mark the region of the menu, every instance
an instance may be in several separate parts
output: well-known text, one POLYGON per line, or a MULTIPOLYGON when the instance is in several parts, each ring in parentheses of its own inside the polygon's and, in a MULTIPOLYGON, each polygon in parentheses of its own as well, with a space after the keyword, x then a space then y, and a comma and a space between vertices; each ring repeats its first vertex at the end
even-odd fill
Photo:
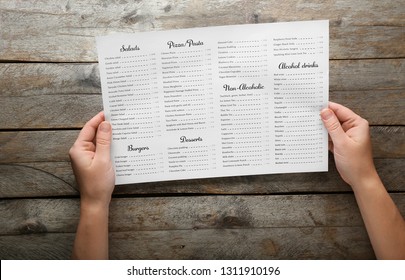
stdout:
POLYGON ((300 22, 235 25, 124 34, 120 33, 96 38, 97 44, 104 111, 107 120, 111 122, 113 130, 111 153, 116 175, 116 184, 122 184, 184 179, 281 173, 328 171, 328 138, 320 117, 320 109, 327 107, 329 82, 329 21, 305 21, 300 22))

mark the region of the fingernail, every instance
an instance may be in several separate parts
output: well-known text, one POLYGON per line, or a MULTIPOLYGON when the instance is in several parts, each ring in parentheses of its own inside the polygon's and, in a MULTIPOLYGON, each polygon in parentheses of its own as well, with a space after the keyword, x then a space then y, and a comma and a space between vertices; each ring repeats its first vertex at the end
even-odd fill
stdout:
POLYGON ((331 118, 333 116, 333 112, 329 109, 325 109, 321 111, 321 116, 323 120, 327 120, 331 118))
POLYGON ((110 124, 107 122, 102 122, 99 127, 100 131, 105 132, 109 132, 110 130, 110 124))

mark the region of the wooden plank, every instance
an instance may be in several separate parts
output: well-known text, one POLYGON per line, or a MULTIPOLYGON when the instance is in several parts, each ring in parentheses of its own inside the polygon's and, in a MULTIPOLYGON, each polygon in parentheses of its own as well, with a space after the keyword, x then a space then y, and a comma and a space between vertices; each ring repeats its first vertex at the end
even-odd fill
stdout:
MULTIPOLYGON (((301 195, 233 196, 199 196, 167 197, 119 198, 113 198, 110 208, 110 232, 136 232, 140 231, 218 229, 241 228, 265 228, 328 227, 361 227, 363 223, 353 194, 325 194, 321 195, 301 195)), ((0 235, 36 234, 49 233, 74 233, 79 219, 79 199, 10 199, 0 201, 0 235)), ((396 193, 391 195, 403 215, 405 214, 405 193, 396 193)))
MULTIPOLYGON (((35 97, 39 95, 56 95, 77 94, 101 94, 99 71, 97 63, 0 63, 0 92, 2 97, 35 97)), ((405 89, 405 82, 403 78, 405 75, 405 58, 399 58, 397 59, 379 59, 357 60, 330 60, 330 91, 362 91, 385 90, 401 90, 405 89)))
POLYGON ((121 259, 241 259, 370 259, 375 258, 367 236, 362 227, 350 228, 280 228, 258 229, 228 229, 164 232, 157 232, 127 233, 111 234, 111 257, 121 259))
MULTIPOLYGON (((234 258, 259 259, 263 258, 314 259, 354 259, 373 258, 373 253, 352 194, 333 194, 327 195, 238 196, 179 197, 149 198, 121 198, 113 199, 110 211, 110 227, 111 257, 122 259, 162 259, 213 259, 234 258)), ((14 199, 0 201, 0 210, 2 214, 0 218, 0 259, 28 259, 69 258, 79 213, 79 199, 14 199)), ((391 194, 403 214, 405 213, 405 194, 391 194)))
MULTIPOLYGON (((43 129, 66 128, 81 128, 86 121, 90 119, 99 112, 103 110, 101 95, 82 95, 66 94, 64 95, 45 95, 21 97, 0 97, 0 101, 3 107, 0 113, 0 129, 43 129)), ((368 120, 371 125, 405 125, 405 89, 401 90, 383 90, 330 92, 330 100, 340 103, 348 107, 368 120)))
MULTIPOLYGON (((69 161, 68 152, 78 135, 79 131, 63 130, 57 131, 51 130, 49 131, 27 131, 5 132, 0 132, 0 163, 46 162, 53 161, 69 161)), ((401 158, 405 157, 405 126, 372 126, 370 129, 372 139, 375 158, 401 158)))
POLYGON ((253 0, 249 1, 235 0, 216 2, 202 2, 186 0, 179 0, 166 3, 151 1, 119 2, 107 2, 99 0, 76 2, 62 0, 35 2, 20 1, 16 3, 4 0, 0 2, 0 11, 2 26, 0 37, 0 57, 5 60, 38 61, 93 61, 97 59, 95 48, 94 36, 117 32, 136 32, 207 26, 301 20, 327 19, 331 21, 331 36, 330 53, 332 58, 342 59, 353 58, 372 58, 403 57, 405 53, 404 7, 401 0, 386 1, 382 6, 379 1, 358 1, 349 5, 338 0, 328 1, 295 2, 291 0, 282 2, 253 0))
POLYGON ((48 233, 50 234, 34 235, 2 236, 0 238, 0 255, 1 259, 22 260, 24 259, 29 260, 70 259, 74 238, 74 234, 56 234, 48 233))
POLYGON ((370 129, 373 147, 373 153, 375 157, 404 157, 405 153, 405 126, 390 126, 386 127, 380 126, 375 126, 370 129), (389 147, 394 144, 396 147, 394 150, 389 147), (396 135, 396 137, 390 136, 392 135, 396 135), (401 150, 402 152, 397 153, 401 150))
MULTIPOLYGON (((0 88, 2 109, 0 113, 0 129, 71 128, 80 128, 85 122, 102 109, 101 91, 97 64, 20 64, 6 63, 0 65, 0 88)), ((360 113, 372 124, 405 125, 405 85, 405 59, 381 60, 331 61, 331 70, 330 84, 331 94, 330 99, 341 103, 360 113)))
MULTIPOLYGON (((0 164, 0 198, 13 197, 43 197, 56 196, 77 195, 79 194, 75 183, 74 183, 74 178, 70 181, 65 181, 63 177, 60 173, 60 164, 56 163, 50 164, 53 168, 52 172, 47 170, 29 166, 9 165, 0 164)), ((74 177, 69 163, 68 166, 63 166, 63 173, 67 170, 71 175, 70 177, 74 177)))
POLYGON ((405 89, 400 90, 374 90, 366 91, 368 90, 360 91, 331 91, 330 93, 329 100, 339 103, 351 109, 356 113, 368 120, 370 125, 405 125, 405 89))
MULTIPOLYGON (((344 183, 337 172, 332 159, 330 159, 329 172, 315 173, 304 173, 267 175, 217 178, 159 182, 116 186, 114 191, 115 195, 142 195, 211 194, 264 194, 287 193, 300 193, 315 192, 319 193, 338 192, 347 192, 351 191, 350 187, 344 183)), ((0 197, 40 197, 63 196, 78 196, 77 185, 69 162, 36 162, 32 163, 23 163, 16 165, 0 164, 0 197)), ((405 191, 405 179, 403 175, 405 168, 405 159, 375 159, 376 167, 388 191, 405 191)))
POLYGON ((58 128, 81 128, 86 121, 90 119, 103 109, 101 96, 99 94, 95 95, 83 95, 67 94, 65 95, 44 95, 24 97, 0 97, 0 103, 4 106, 0 114, 0 122, 3 129, 17 129, 58 128))
MULTIPOLYGON (((272 228, 250 229, 218 229, 162 231, 124 232, 110 234, 110 259, 117 259, 376 259, 365 231, 363 227, 317 227, 315 228, 272 228)), ((0 259, 66 259, 70 258, 74 237, 74 233, 57 234, 53 233, 29 235, 0 236, 0 259)))
POLYGON ((69 159, 68 152, 70 148, 75 141, 79 133, 79 131, 52 130, 54 131, 27 131, 5 132, 0 132, 0 163, 34 162, 41 161, 68 161, 69 159))
POLYGON ((80 64, 82 63, 0 63, 0 92, 2 97, 9 96, 14 96, 25 97, 43 95, 47 94, 52 95, 79 94, 88 94, 101 93, 98 64, 92 63, 80 64))
POLYGON ((405 59, 371 59, 367 60, 348 60, 338 61, 330 60, 330 91, 355 91, 378 90, 392 90, 405 89, 405 82, 403 78, 405 75, 405 59))

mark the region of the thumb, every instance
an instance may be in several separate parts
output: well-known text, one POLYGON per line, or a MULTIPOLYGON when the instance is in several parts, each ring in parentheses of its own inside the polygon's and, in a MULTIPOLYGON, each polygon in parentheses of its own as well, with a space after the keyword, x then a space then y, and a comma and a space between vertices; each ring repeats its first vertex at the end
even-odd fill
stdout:
POLYGON ((339 145, 345 141, 347 136, 342 127, 339 121, 339 120, 335 114, 331 109, 327 108, 321 111, 321 117, 324 124, 329 134, 331 139, 335 146, 339 145))
POLYGON ((105 121, 99 125, 97 132, 96 139, 96 157, 99 157, 110 160, 110 151, 112 132, 111 126, 109 122, 105 121))

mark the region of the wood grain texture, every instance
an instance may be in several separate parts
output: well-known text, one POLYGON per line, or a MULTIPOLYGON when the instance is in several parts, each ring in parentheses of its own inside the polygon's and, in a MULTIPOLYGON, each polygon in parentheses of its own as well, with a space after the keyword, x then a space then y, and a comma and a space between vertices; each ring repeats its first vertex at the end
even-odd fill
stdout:
MULTIPOLYGON (((78 135, 79 131, 63 130, 52 130, 48 131, 28 131, 6 132, 0 132, 0 163, 44 162, 57 161, 69 161, 68 152, 78 135)), ((370 128, 375 158, 401 158, 405 157, 405 126, 372 126, 370 128)))
POLYGON ((339 103, 349 108, 359 115, 368 120, 370 125, 405 125, 405 89, 400 90, 374 90, 366 91, 368 90, 360 91, 331 91, 328 100, 339 103))
MULTIPOLYGON (((98 64, 21 64, 5 63, 0 65, 0 101, 3 106, 0 112, 0 129, 20 129, 79 128, 83 126, 85 122, 102 109, 102 100, 98 68, 98 64)), ((330 61, 330 99, 342 103, 360 114, 372 124, 379 125, 405 125, 405 59, 362 60, 330 61)))
POLYGON ((39 161, 69 161, 68 151, 75 141, 80 131, 66 131, 62 130, 60 131, 54 130, 52 131, 28 131, 6 132, 0 132, 0 163, 36 162, 39 161))
MULTIPOLYGON (((49 129, 60 128, 77 129, 82 127, 90 119, 99 112, 103 110, 101 95, 77 94, 65 94, 63 95, 47 95, 16 97, 0 97, 0 101, 3 106, 0 115, 0 129, 6 130, 13 129, 49 129)), ((350 108, 355 112, 368 120, 371 125, 405 125, 405 89, 401 90, 376 90, 354 91, 334 91, 330 92, 330 100, 341 104, 350 108)))
POLYGON ((366 234, 362 227, 348 228, 280 228, 258 229, 224 229, 164 232, 126 233, 111 234, 111 257, 121 259, 233 259, 371 259, 375 258, 366 234))
POLYGON ((351 3, 336 0, 328 1, 265 1, 255 0, 193 1, 187 0, 157 1, 108 1, 96 0, 76 2, 63 0, 34 2, 26 1, 11 2, 7 0, 1 0, 0 5, 0 20, 2 27, 0 33, 0 58, 4 60, 75 62, 97 60, 94 36, 117 32, 135 32, 221 25, 323 19, 330 19, 330 56, 335 59, 405 57, 405 25, 404 14, 405 8, 401 0, 393 0, 381 2, 364 0, 351 3))
MULTIPOLYGON (((0 63, 0 89, 1 97, 34 97, 42 95, 59 95, 63 96, 73 94, 101 94, 101 90, 98 63, 0 63)), ((330 91, 363 91, 386 90, 401 90, 405 89, 405 82, 403 78, 405 75, 405 58, 399 58, 397 59, 378 59, 356 60, 330 60, 330 91)))
MULTIPOLYGON (((110 229, 111 257, 122 259, 212 259, 236 258, 249 259, 273 258, 290 259, 317 259, 374 258, 353 194, 331 194, 327 195, 232 196, 214 196, 139 198, 116 198, 112 200, 110 211, 110 229)), ((69 258, 79 214, 79 199, 14 199, 0 201, 0 257, 4 259, 69 258)), ((405 194, 391 194, 403 215, 405 212, 405 194)))
MULTIPOLYGON (((78 195, 79 193, 73 178, 70 178, 74 181, 65 181, 63 176, 60 172, 60 164, 57 163, 48 164, 52 167, 52 171, 41 169, 36 167, 16 165, 4 165, 0 164, 0 198, 13 197, 44 197, 55 196, 78 195)), ((68 165, 63 165, 63 170, 69 172, 71 177, 74 177, 69 163, 68 165)))
MULTIPOLYGON (((403 216, 405 212, 405 81, 405 7, 402 0, 320 1, 231 0, 213 1, 176 0, 153 1, 139 0, 135 1, 73 0, 16 1, 0 0, 0 155, 0 259, 69 259, 79 216, 79 195, 68 157, 68 151, 85 122, 102 109, 100 82, 95 45, 95 36, 121 32, 137 32, 208 26, 321 19, 330 19, 330 100, 346 105, 370 121, 376 168, 403 216)), ((173 181, 116 186, 110 210, 110 257, 114 259, 375 259, 374 255, 350 187, 343 182, 330 157, 329 172, 265 175, 173 181)))
MULTIPOLYGON (((231 229, 233 228, 285 228, 308 227, 361 227, 363 223, 353 194, 294 195, 251 196, 242 195, 236 196, 193 196, 171 197, 113 198, 110 207, 110 232, 130 232, 164 230, 231 229)), ((0 201, 0 236, 7 235, 53 233, 75 233, 79 215, 79 199, 13 199, 0 201)), ((405 193, 391 194, 401 213, 405 215, 405 193)))
POLYGON ((70 259, 74 240, 74 234, 56 234, 48 233, 48 234, 8 236, 0 236, 0 255, 2 260, 10 259, 13 260, 47 260, 70 259))
POLYGON ((41 95, 59 95, 63 96, 66 94, 86 94, 101 93, 99 71, 98 64, 94 63, 39 63, 0 63, 0 92, 2 97, 35 97, 41 95))
MULTIPOLYGON (((317 227, 315 228, 271 228, 249 229, 216 229, 194 230, 151 231, 110 233, 110 259, 117 259, 251 259, 376 259, 363 227, 317 227)), ((70 259, 74 237, 74 233, 47 233, 45 234, 0 236, 0 259, 70 259)))
POLYGON ((82 95, 67 94, 63 95, 44 95, 25 97, 0 97, 1 102, 4 106, 0 116, 0 121, 2 124, 2 129, 29 129, 70 128, 81 128, 89 120, 99 112, 103 110, 101 95, 82 95))
MULTIPOLYGON (((235 195, 243 194, 308 193, 351 192, 350 188, 340 177, 335 167, 332 159, 330 159, 329 172, 311 173, 280 174, 215 178, 159 182, 116 186, 114 195, 136 195, 140 196, 149 195, 161 196, 170 195, 222 194, 235 195)), ((78 196, 77 185, 69 162, 34 162, 15 165, 0 164, 0 197, 4 198, 19 197, 27 197, 78 196)), ((375 159, 375 165, 388 191, 405 191, 405 179, 403 175, 405 168, 405 159, 375 159)))

